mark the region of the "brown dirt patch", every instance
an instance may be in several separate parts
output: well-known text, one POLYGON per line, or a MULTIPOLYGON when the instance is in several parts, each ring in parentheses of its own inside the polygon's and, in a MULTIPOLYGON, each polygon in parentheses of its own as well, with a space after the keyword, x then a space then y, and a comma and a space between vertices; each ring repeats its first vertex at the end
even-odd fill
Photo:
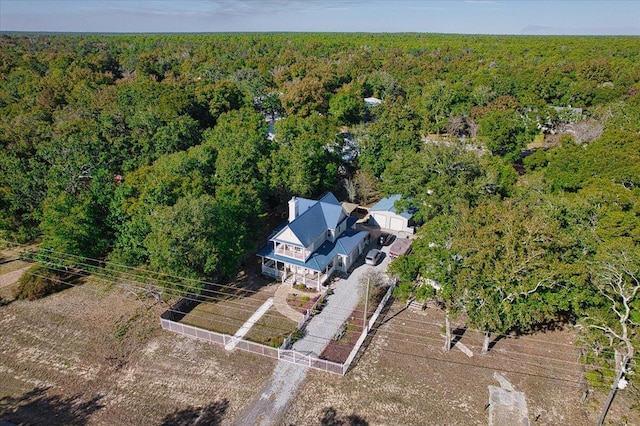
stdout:
MULTIPOLYGON (((349 419, 375 424, 402 424, 409 425, 442 424, 487 425, 488 413, 485 409, 488 399, 488 385, 498 385, 492 376, 497 371, 504 375, 517 390, 525 393, 532 424, 549 425, 584 425, 595 424, 605 396, 601 391, 581 405, 581 391, 578 385, 580 369, 571 331, 564 330, 499 340, 488 355, 479 355, 483 335, 467 330, 460 340, 475 353, 471 359, 455 348, 448 353, 443 352, 442 324, 444 319, 441 311, 431 307, 422 313, 406 310, 402 304, 396 303, 376 330, 367 350, 345 377, 330 375, 312 371, 292 402, 283 423, 313 424, 333 418, 348 424, 349 419)), ((610 424, 640 424, 640 417, 637 411, 630 411, 630 399, 619 392, 608 418, 610 424)))
POLYGON ((287 304, 294 309, 300 313, 305 314, 307 310, 311 309, 320 296, 321 295, 311 296, 307 294, 294 292, 289 294, 287 298, 287 304))
POLYGON ((100 424, 145 425, 159 424, 168 419, 173 423, 192 414, 205 414, 223 424, 228 424, 263 385, 273 369, 274 362, 237 351, 230 354, 220 347, 161 331, 158 316, 166 306, 147 307, 116 288, 92 280, 82 286, 69 289, 34 302, 16 301, 0 308, 0 334, 2 341, 0 368, 3 383, 0 387, 0 418, 16 423, 37 424, 100 424))

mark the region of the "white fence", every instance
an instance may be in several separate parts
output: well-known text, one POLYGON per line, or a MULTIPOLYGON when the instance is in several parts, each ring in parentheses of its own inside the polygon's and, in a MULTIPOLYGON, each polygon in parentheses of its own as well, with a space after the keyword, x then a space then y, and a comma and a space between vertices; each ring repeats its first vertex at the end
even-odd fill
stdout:
POLYGON ((279 349, 279 359, 296 364, 325 371, 336 374, 343 375, 347 372, 344 364, 333 362, 302 354, 294 350, 288 349, 287 350, 279 349))
MULTIPOLYGON (((291 349, 287 349, 284 344, 280 349, 242 339, 226 334, 219 333, 180 323, 161 317, 161 325, 163 329, 197 339, 206 341, 224 346, 235 340, 235 348, 264 356, 340 375, 345 375, 367 336, 369 331, 374 325, 384 307, 390 298, 396 285, 395 280, 381 301, 362 333, 344 364, 321 359, 303 354, 291 349)), ((303 321, 297 327, 303 327, 311 316, 309 309, 303 321)))
POLYGON ((343 364, 333 362, 302 354, 293 350, 276 348, 252 342, 242 339, 238 339, 230 335, 215 332, 161 318, 161 325, 163 329, 200 340, 218 344, 223 346, 236 339, 235 348, 256 354, 297 364, 329 372, 335 374, 344 375, 346 371, 343 364))
POLYGON ((355 345, 344 364, 343 363, 345 374, 346 373, 365 340, 368 334, 369 330, 373 327, 379 316, 382 310, 392 295, 397 282, 395 279, 393 283, 389 288, 373 314, 355 345))
MULTIPOLYGON (((307 309, 303 317, 296 326, 296 330, 303 330, 306 326, 308 322, 313 316, 313 310, 315 310, 320 302, 325 302, 325 292, 323 292, 318 298, 311 308, 312 309, 307 309)), ((288 349, 292 343, 293 333, 290 333, 285 339, 282 345, 281 344, 281 349, 288 349)))

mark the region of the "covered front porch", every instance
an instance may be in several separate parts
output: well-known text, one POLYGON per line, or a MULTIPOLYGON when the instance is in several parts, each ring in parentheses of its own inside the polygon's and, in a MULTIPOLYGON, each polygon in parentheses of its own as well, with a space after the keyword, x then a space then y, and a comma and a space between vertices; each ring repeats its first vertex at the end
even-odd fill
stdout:
POLYGON ((310 288, 315 288, 317 291, 321 291, 322 286, 329 278, 334 269, 333 263, 327 265, 325 269, 321 271, 312 270, 304 267, 272 259, 261 257, 261 266, 263 274, 281 281, 292 284, 302 284, 310 288))

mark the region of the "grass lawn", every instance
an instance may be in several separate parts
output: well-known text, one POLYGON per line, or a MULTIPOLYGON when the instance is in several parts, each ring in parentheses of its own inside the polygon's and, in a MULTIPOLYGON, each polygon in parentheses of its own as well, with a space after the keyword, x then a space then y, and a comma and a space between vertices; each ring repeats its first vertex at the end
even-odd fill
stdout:
POLYGON ((198 327, 215 332, 233 335, 268 298, 273 296, 276 287, 264 287, 258 291, 249 295, 242 297, 231 297, 227 299, 202 303, 197 306, 182 319, 181 323, 198 327))
POLYGON ((537 134, 533 141, 527 145, 527 149, 535 149, 544 147, 544 140, 545 138, 543 133, 538 133, 540 134, 537 134))
POLYGON ((293 321, 281 314, 275 308, 271 307, 250 330, 245 337, 245 339, 258 343, 280 347, 287 335, 295 330, 297 324, 293 321))

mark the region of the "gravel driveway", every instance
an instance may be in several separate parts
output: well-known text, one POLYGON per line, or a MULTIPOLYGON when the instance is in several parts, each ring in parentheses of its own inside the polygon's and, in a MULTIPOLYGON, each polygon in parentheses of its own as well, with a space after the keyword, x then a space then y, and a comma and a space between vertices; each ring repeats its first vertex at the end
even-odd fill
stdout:
MULTIPOLYGON (((336 281, 334 285, 334 294, 328 297, 326 305, 321 313, 312 318, 306 328, 305 336, 293 344, 293 349, 307 355, 318 356, 333 338, 341 325, 351 314, 359 302, 360 296, 363 289, 359 282, 364 273, 372 269, 385 271, 390 260, 387 246, 382 249, 385 255, 382 261, 376 266, 367 265, 363 263, 364 255, 360 258, 358 265, 347 278, 336 281)), ((279 361, 274 370, 272 377, 262 390, 258 399, 253 402, 243 414, 238 417, 236 424, 240 425, 253 424, 265 425, 276 424, 283 414, 288 402, 294 395, 298 387, 305 378, 308 367, 290 363, 285 361, 279 361)), ((368 249, 376 247, 372 244, 368 249)))
MULTIPOLYGON (((349 317, 358 304, 364 288, 360 284, 360 280, 363 275, 372 269, 385 271, 390 259, 386 252, 383 260, 376 266, 364 264, 361 257, 359 264, 346 279, 336 281, 333 295, 328 296, 327 303, 322 311, 311 319, 306 328, 305 336, 293 344, 293 349, 303 354, 317 357, 324 349, 337 332, 340 327, 349 317)), ((383 251, 389 251, 386 246, 383 251)))

